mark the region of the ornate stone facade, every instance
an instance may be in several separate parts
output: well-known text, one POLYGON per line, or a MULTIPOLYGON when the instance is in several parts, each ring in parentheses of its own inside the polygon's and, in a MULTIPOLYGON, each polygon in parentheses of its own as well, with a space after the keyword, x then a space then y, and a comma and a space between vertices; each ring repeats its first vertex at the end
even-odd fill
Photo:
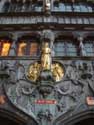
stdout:
POLYGON ((9 0, 1 0, 0 3, 0 67, 0 114, 5 114, 4 117, 7 116, 7 117, 16 121, 21 125, 74 125, 79 121, 94 116, 94 12, 94 3, 85 1, 84 2, 73 0, 66 0, 63 2, 60 0, 9 0))
POLYGON ((23 60, 25 61, 19 60, 18 61, 12 60, 4 60, 0 62, 1 63, 0 74, 1 83, 8 100, 9 100, 14 107, 25 113, 31 117, 39 123, 43 124, 44 122, 48 124, 49 125, 53 123, 54 124, 58 125, 58 121, 57 119, 62 116, 68 114, 68 118, 69 117, 78 113, 86 110, 89 108, 86 101, 86 98, 90 96, 91 98, 94 94, 94 84, 93 86, 94 78, 94 69, 93 71, 94 66, 93 61, 83 60, 60 60, 60 62, 64 68, 65 70, 64 76, 61 82, 55 83, 56 82, 50 80, 46 81, 46 85, 41 85, 40 82, 42 81, 38 81, 38 83, 33 83, 29 81, 26 77, 27 67, 34 61, 28 60, 23 60), (50 104, 50 101, 52 101, 52 104, 50 104), (39 101, 38 103, 36 102, 39 101))

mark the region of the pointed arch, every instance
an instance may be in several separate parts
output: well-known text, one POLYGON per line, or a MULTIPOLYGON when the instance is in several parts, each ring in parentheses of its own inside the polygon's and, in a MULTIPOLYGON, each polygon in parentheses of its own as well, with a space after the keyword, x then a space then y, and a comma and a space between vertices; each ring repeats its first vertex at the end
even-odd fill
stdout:
POLYGON ((72 115, 68 115, 70 114, 63 115, 59 117, 54 121, 53 125, 73 125, 77 123, 86 119, 87 119, 91 118, 89 119, 94 118, 94 110, 90 109, 92 110, 88 110, 72 115))

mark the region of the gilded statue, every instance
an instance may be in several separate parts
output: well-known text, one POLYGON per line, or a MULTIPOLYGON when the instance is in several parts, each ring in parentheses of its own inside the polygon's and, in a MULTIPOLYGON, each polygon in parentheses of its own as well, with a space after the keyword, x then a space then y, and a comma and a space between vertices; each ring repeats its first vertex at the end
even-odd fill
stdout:
POLYGON ((47 42, 45 42, 42 48, 41 59, 41 61, 40 62, 36 62, 33 64, 29 66, 28 75, 27 75, 30 80, 36 82, 40 76, 42 71, 45 75, 45 76, 49 74, 50 73, 52 77, 53 75, 53 79, 57 82, 61 81, 64 75, 64 71, 62 67, 59 63, 52 63, 51 52, 51 48, 50 50, 49 43, 47 42))
POLYGON ((64 75, 64 71, 62 67, 57 63, 56 63, 52 65, 52 73, 54 78, 57 82, 61 81, 64 75))
POLYGON ((39 62, 35 62, 34 64, 29 67, 28 75, 27 75, 29 79, 30 79, 35 82, 37 79, 39 75, 40 71, 40 64, 37 63, 39 62))
POLYGON ((50 70, 51 68, 51 50, 48 43, 46 43, 48 42, 44 43, 42 50, 41 63, 42 70, 50 70))

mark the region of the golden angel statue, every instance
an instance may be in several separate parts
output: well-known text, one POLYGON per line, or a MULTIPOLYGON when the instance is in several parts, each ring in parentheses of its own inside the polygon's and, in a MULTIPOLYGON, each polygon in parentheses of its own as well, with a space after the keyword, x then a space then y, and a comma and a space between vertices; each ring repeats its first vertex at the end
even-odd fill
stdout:
POLYGON ((40 64, 39 66, 38 62, 35 63, 29 67, 28 75, 27 75, 29 79, 35 82, 37 79, 39 75, 40 71, 40 64))
POLYGON ((56 63, 52 65, 52 73, 54 78, 57 82, 61 81, 64 75, 64 71, 62 67, 57 63, 56 63))

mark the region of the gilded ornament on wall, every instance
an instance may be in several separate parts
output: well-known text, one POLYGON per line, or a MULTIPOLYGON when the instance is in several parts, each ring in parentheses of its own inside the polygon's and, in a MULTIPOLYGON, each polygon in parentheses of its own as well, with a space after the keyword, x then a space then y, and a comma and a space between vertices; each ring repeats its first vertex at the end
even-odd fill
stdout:
POLYGON ((38 62, 34 62, 36 63, 30 65, 28 69, 27 74, 28 79, 34 82, 36 82, 37 78, 38 79, 40 72, 40 64, 38 62))
POLYGON ((35 62, 35 63, 30 65, 27 72, 27 76, 30 81, 36 82, 38 79, 42 71, 43 72, 45 71, 48 72, 50 71, 55 82, 57 82, 61 81, 64 75, 64 69, 62 65, 60 63, 52 61, 51 54, 51 48, 49 47, 49 43, 47 42, 45 43, 44 44, 42 48, 42 50, 40 62, 35 62))
POLYGON ((52 74, 55 81, 57 82, 61 81, 64 75, 64 71, 63 67, 60 67, 62 66, 58 63, 54 63, 53 65, 52 63, 51 71, 52 69, 52 74))

